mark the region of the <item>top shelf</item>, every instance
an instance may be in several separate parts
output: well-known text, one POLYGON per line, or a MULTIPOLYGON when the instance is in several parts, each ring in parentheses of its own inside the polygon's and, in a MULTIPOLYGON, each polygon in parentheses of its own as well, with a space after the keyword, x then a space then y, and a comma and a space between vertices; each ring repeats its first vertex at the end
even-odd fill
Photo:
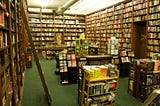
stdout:
POLYGON ((118 76, 114 77, 104 77, 91 79, 86 78, 87 81, 92 82, 96 82, 109 80, 118 79, 118 76))

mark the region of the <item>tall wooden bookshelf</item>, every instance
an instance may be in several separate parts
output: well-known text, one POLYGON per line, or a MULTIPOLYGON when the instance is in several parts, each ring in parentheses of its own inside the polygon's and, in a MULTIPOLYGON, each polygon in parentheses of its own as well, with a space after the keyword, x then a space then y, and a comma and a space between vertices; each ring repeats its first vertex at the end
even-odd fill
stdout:
POLYGON ((46 45, 53 45, 53 42, 57 43, 58 45, 63 44, 65 44, 69 47, 67 48, 75 46, 75 41, 80 34, 85 33, 85 16, 83 15, 68 14, 58 15, 50 10, 46 11, 43 11, 43 9, 39 9, 39 11, 34 12, 36 11, 29 10, 29 23, 31 27, 33 40, 36 47, 37 51, 42 51, 44 50, 46 45))
MULTIPOLYGON (((129 57, 132 55, 132 51, 136 52, 137 51, 135 45, 136 41, 134 40, 138 39, 134 36, 137 32, 133 31, 137 29, 139 31, 134 25, 136 23, 146 22, 146 25, 145 30, 146 30, 145 34, 142 39, 144 39, 143 42, 146 49, 147 47, 147 53, 143 54, 147 57, 153 57, 153 55, 157 55, 160 51, 159 46, 159 16, 160 18, 159 11, 159 7, 160 1, 158 0, 126 0, 128 1, 121 2, 116 4, 109 7, 104 8, 104 9, 93 12, 94 13, 87 14, 86 19, 86 37, 89 42, 95 42, 96 40, 97 44, 103 43, 104 39, 99 39, 102 38, 101 35, 105 36, 106 39, 113 36, 119 39, 119 51, 124 50, 124 48, 127 52, 129 57), (100 26, 105 28, 101 30, 100 26), (103 20, 106 19, 106 21, 103 20)), ((99 54, 101 54, 101 50, 99 50, 99 54)), ((106 42, 106 45, 104 45, 105 47, 108 43, 106 42)), ((100 44, 99 46, 99 48, 101 48, 100 44)), ((140 57, 142 56, 137 56, 140 57)))
POLYGON ((150 95, 154 90, 159 89, 159 83, 160 73, 159 69, 160 69, 159 67, 160 63, 159 65, 159 60, 136 59, 136 60, 131 63, 130 73, 129 75, 128 90, 129 94, 130 94, 140 100, 144 102, 150 95))
POLYGON ((149 0, 148 3, 148 37, 147 35, 148 41, 148 55, 149 57, 153 57, 154 54, 159 54, 160 50, 160 40, 159 42, 160 38, 160 23, 159 25, 160 21, 159 22, 160 18, 160 9, 158 8, 160 8, 159 4, 160 6, 160 1, 156 0, 149 0))
MULTIPOLYGON (((22 97, 23 81, 24 76, 24 72, 26 68, 25 61, 25 47, 26 47, 24 39, 26 35, 25 36, 23 26, 21 23, 21 19, 20 10, 18 4, 20 1, 14 0, 1 0, 0 3, 0 15, 1 19, 0 24, 0 105, 3 106, 7 106, 11 105, 13 106, 17 106, 21 104, 22 97)), ((27 7, 26 1, 24 0, 23 0, 25 8, 27 7)))

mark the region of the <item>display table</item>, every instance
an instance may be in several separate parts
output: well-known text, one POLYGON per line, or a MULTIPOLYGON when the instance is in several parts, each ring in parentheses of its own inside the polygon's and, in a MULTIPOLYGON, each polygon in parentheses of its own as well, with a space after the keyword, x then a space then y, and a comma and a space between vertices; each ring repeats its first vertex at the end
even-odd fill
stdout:
POLYGON ((100 64, 111 63, 112 59, 112 55, 88 55, 86 56, 87 64, 88 65, 96 65, 100 64))
POLYGON ((50 45, 52 46, 47 46, 45 47, 45 51, 61 51, 65 49, 67 49, 67 45, 50 45))
POLYGON ((49 59, 49 56, 51 58, 55 56, 55 53, 62 51, 65 49, 67 49, 67 45, 49 45, 51 46, 46 46, 45 48, 46 58, 49 59))

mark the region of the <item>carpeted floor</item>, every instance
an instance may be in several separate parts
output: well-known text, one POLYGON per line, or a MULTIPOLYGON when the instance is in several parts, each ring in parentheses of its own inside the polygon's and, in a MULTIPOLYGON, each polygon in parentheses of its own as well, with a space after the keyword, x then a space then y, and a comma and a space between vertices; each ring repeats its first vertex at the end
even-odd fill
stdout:
MULTIPOLYGON (((54 73, 56 65, 54 60, 47 60, 43 59, 41 56, 39 57, 41 65, 45 78, 49 90, 52 98, 52 102, 51 106, 78 106, 77 98, 78 98, 77 84, 63 85, 60 84, 60 77, 59 75, 55 75, 54 73)), ((33 64, 32 68, 28 68, 25 75, 24 88, 23 96, 22 101, 22 106, 48 106, 48 103, 46 98, 44 95, 45 93, 43 89, 39 75, 34 61, 33 60, 33 64)), ((116 106, 139 106, 143 105, 136 99, 128 94, 127 91, 128 78, 127 77, 125 78, 120 78, 118 88, 118 92, 116 98, 116 106)))

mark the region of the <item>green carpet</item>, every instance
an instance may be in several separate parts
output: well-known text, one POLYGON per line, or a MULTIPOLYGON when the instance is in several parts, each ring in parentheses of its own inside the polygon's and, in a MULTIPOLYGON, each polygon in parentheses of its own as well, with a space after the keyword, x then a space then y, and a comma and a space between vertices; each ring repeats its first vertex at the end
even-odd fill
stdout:
MULTIPOLYGON (((55 61, 53 60, 47 60, 43 59, 40 55, 40 61, 43 72, 52 98, 52 102, 51 106, 78 106, 77 97, 78 93, 77 88, 77 84, 63 85, 60 84, 60 76, 54 74, 55 66, 55 61)), ((32 68, 28 68, 25 74, 24 89, 22 100, 22 106, 48 106, 48 103, 46 98, 44 95, 45 93, 43 89, 39 75, 34 61, 33 60, 33 64, 32 68)), ((127 91, 128 78, 120 78, 118 88, 118 92, 116 98, 116 106, 140 106, 143 104, 136 99, 128 94, 127 91)))

